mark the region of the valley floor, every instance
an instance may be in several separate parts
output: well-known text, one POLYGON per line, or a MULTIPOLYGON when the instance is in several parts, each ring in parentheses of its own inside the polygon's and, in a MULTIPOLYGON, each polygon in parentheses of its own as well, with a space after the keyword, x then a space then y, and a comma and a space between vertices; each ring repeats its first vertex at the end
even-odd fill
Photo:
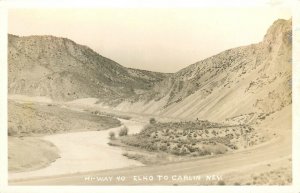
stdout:
MULTIPOLYGON (((44 140, 55 145, 58 151, 54 151, 54 158, 49 160, 48 164, 42 164, 31 168, 40 169, 33 171, 26 171, 19 168, 21 172, 9 172, 9 184, 18 185, 131 185, 153 184, 172 185, 211 185, 220 183, 236 185, 241 184, 245 185, 250 184, 291 184, 291 126, 284 124, 291 115, 290 106, 267 118, 262 125, 262 131, 269 135, 272 139, 265 143, 248 149, 231 152, 221 155, 201 157, 185 159, 173 159, 172 162, 163 162, 146 166, 135 160, 129 159, 124 156, 124 150, 117 147, 108 145, 109 140, 108 135, 111 130, 118 134, 119 126, 108 129, 106 125, 105 130, 92 127, 96 125, 93 118, 89 129, 82 131, 78 124, 76 132, 65 131, 50 135, 40 135, 37 140, 44 140), (188 180, 172 179, 175 176, 203 176, 201 180, 192 181, 188 180), (98 181, 92 177, 112 177, 112 181, 98 181), (169 180, 163 180, 159 181, 155 176, 162 175, 169 176, 169 180), (144 176, 154 176, 153 180, 138 180, 144 176), (219 176, 217 180, 207 180, 204 176, 219 176), (116 181, 118 176, 125 176, 125 181, 116 181), (53 162, 57 157, 61 157, 53 162), (44 166, 49 166, 41 169, 44 166)), ((128 127, 130 133, 136 133, 140 131, 149 120, 149 116, 133 116, 134 118, 129 120, 119 119, 121 123, 128 127)), ((68 112, 74 111, 79 119, 78 112, 82 111, 81 107, 75 105, 70 108, 68 112)), ((19 140, 13 137, 9 137, 10 148, 19 140)), ((20 149, 10 149, 11 153, 18 151, 20 149)), ((84 116, 84 120, 90 122, 90 118, 84 116)), ((32 138, 28 136, 22 136, 26 140, 32 138)), ((109 120, 109 123, 117 124, 113 121, 109 120)), ((91 106, 87 108, 94 110, 91 106)))
POLYGON ((22 181, 12 181, 11 184, 18 185, 103 185, 144 185, 149 184, 153 185, 157 184, 166 185, 205 185, 218 184, 218 181, 206 180, 193 181, 173 180, 172 176, 186 175, 191 176, 209 176, 216 175, 221 177, 225 184, 231 184, 252 185, 254 181, 258 184, 264 180, 263 176, 269 180, 264 183, 260 183, 265 185, 278 184, 278 181, 282 181, 286 184, 291 184, 291 174, 285 171, 284 165, 290 172, 291 164, 291 149, 290 136, 291 132, 286 132, 284 135, 277 138, 271 143, 247 150, 229 154, 206 158, 199 158, 191 160, 153 166, 135 167, 126 168, 114 170, 99 171, 68 175, 56 176, 45 178, 21 180, 22 181), (159 181, 155 177, 153 181, 145 180, 136 180, 138 175, 139 177, 148 176, 156 176, 158 175, 169 176, 168 180, 159 181), (95 180, 90 180, 93 178, 107 177, 109 176, 117 180, 117 176, 125 176, 126 180, 117 182, 116 180, 103 182, 95 180), (276 178, 281 178, 277 176, 281 174, 284 179, 278 179, 276 182, 276 178), (270 177, 275 174, 275 180, 270 177), (279 173, 283 171, 285 172, 283 174, 279 173))

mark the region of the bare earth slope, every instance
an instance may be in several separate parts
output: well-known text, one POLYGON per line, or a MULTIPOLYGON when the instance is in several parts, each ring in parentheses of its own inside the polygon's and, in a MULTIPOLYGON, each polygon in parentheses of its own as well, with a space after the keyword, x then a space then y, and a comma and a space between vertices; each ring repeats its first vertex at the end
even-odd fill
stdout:
POLYGON ((152 72, 141 70, 128 69, 109 59, 102 56, 85 46, 77 44, 69 39, 50 36, 33 36, 21 37, 9 35, 8 53, 9 73, 9 94, 19 94, 33 96, 46 96, 56 100, 71 100, 90 97, 99 98, 103 101, 113 101, 119 99, 123 99, 149 89, 157 82, 162 80, 167 74, 152 72))
POLYGON ((117 108, 124 111, 133 111, 151 114, 155 113, 164 116, 185 118, 192 119, 198 118, 216 121, 220 121, 230 117, 239 116, 255 112, 268 114, 280 110, 291 103, 291 79, 292 35, 291 20, 280 20, 274 22, 267 32, 262 42, 259 43, 227 50, 221 53, 191 65, 166 78, 161 82, 155 85, 149 92, 139 95, 139 102, 123 102, 117 108))
POLYGON ((100 103, 106 106, 113 106, 118 110, 129 112, 134 112, 172 117, 193 119, 197 118, 215 121, 222 121, 227 118, 241 116, 248 116, 252 112, 270 114, 283 108, 291 103, 291 46, 292 39, 291 20, 280 20, 274 22, 267 32, 262 42, 250 45, 227 50, 221 53, 191 65, 173 74, 165 74, 126 68, 107 58, 101 56, 86 46, 79 45, 68 39, 49 36, 36 36, 20 37, 9 35, 9 94, 20 94, 34 96, 47 96, 55 100, 73 100, 81 98, 98 98, 100 103))

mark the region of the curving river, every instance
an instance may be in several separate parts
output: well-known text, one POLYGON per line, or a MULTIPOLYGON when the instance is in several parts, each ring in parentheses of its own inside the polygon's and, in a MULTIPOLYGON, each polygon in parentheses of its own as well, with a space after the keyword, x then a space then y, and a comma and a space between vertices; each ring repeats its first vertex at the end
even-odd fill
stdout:
MULTIPOLYGON (((52 175, 72 174, 82 172, 101 170, 120 168, 134 166, 139 166, 144 165, 137 161, 128 159, 122 155, 123 151, 119 148, 114 146, 110 146, 106 143, 110 142, 108 138, 110 130, 118 133, 120 127, 110 129, 101 131, 91 131, 68 133, 51 135, 43 137, 43 139, 52 142, 60 151, 60 157, 48 167, 33 171, 16 173, 9 173, 9 180, 21 179, 39 177, 54 176, 52 175)), ((118 119, 129 128, 129 134, 138 133, 143 127, 145 123, 132 120, 128 120, 118 119)))

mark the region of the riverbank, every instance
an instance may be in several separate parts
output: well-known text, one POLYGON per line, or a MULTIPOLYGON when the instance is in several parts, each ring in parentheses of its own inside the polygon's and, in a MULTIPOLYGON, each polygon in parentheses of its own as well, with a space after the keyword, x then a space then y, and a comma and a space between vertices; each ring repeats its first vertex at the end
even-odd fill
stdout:
MULTIPOLYGON (((53 143, 58 149, 60 158, 53 162, 48 167, 33 171, 17 173, 9 173, 9 180, 30 178, 52 176, 56 175, 71 174, 92 171, 112 169, 135 166, 142 166, 143 164, 137 161, 129 159, 122 155, 123 151, 122 149, 108 145, 109 139, 109 132, 113 131, 117 133, 121 127, 117 127, 111 129, 99 131, 90 131, 67 133, 48 135, 41 138, 44 140, 53 143)), ((129 133, 136 133, 143 127, 143 123, 130 120, 119 120, 129 128, 129 133)))

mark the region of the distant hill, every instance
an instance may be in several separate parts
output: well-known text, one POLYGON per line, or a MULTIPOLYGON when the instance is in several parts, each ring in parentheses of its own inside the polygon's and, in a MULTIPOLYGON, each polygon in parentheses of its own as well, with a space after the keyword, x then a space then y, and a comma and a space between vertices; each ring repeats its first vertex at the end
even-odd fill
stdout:
POLYGON ((250 119, 255 111, 255 116, 268 115, 280 110, 292 103, 292 91, 291 87, 292 71, 292 21, 280 19, 274 22, 260 43, 230 49, 191 65, 173 74, 167 74, 127 68, 109 59, 102 56, 85 46, 79 45, 68 39, 49 36, 38 36, 20 37, 9 35, 9 53, 8 57, 9 67, 9 94, 20 94, 32 96, 47 96, 55 100, 70 100, 93 97, 99 99, 99 105, 109 106, 118 110, 160 115, 171 117, 178 117, 186 119, 208 119, 214 121, 218 121, 230 118, 234 120, 250 119))
POLYGON ((122 100, 136 94, 140 94, 152 88, 154 84, 165 78, 168 74, 126 68, 111 60, 102 56, 85 46, 77 44, 69 39, 50 36, 34 36, 20 37, 13 35, 9 35, 8 50, 9 78, 9 83, 8 88, 9 94, 19 94, 33 96, 46 96, 56 100, 72 100, 80 98, 93 97, 109 102, 122 100))
POLYGON ((227 50, 216 55, 191 65, 171 75, 155 85, 149 92, 141 94, 131 102, 124 102, 117 106, 118 110, 129 111, 137 111, 143 113, 164 115, 165 116, 195 119, 225 120, 225 118, 249 114, 253 112, 269 114, 279 110, 292 103, 291 75, 292 69, 292 20, 280 20, 274 22, 265 35, 263 41, 259 43, 227 50))

